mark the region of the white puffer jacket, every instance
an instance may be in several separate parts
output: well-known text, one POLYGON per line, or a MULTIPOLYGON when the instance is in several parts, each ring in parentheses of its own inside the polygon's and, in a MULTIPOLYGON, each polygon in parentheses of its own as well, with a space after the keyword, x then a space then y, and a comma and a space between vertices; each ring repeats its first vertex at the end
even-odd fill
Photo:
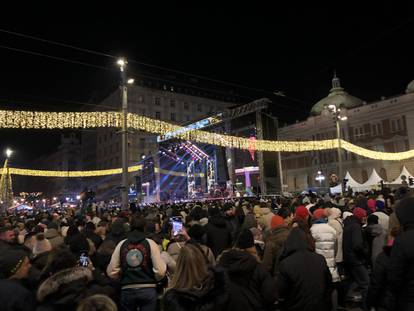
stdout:
POLYGON ((342 263, 343 261, 343 251, 342 247, 343 243, 343 223, 340 217, 341 217, 341 212, 342 211, 337 208, 330 208, 329 210, 328 223, 331 227, 335 229, 337 238, 337 248, 336 259, 336 263, 342 263))
POLYGON ((335 282, 341 281, 340 280, 335 258, 336 254, 337 244, 336 231, 331 226, 326 223, 314 223, 311 228, 311 233, 315 241, 316 254, 317 253, 325 257, 327 264, 332 276, 332 281, 335 282))

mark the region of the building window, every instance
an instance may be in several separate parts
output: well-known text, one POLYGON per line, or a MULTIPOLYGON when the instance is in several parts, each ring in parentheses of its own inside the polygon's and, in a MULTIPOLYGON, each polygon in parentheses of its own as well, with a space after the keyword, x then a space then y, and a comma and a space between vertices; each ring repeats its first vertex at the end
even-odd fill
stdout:
POLYGON ((160 111, 156 111, 155 114, 155 118, 157 119, 161 119, 161 112, 160 111))
POLYGON ((189 103, 188 102, 184 102, 183 107, 184 105, 184 110, 189 110, 189 103))
POLYGON ((176 104, 175 100, 173 99, 171 99, 170 102, 170 106, 171 108, 175 108, 176 104))
POLYGON ((144 103, 144 99, 143 96, 139 96, 138 100, 140 103, 144 103))
POLYGON ((161 99, 158 97, 156 97, 154 101, 154 103, 156 106, 160 106, 161 104, 161 99))
POLYGON ((171 121, 176 121, 176 114, 175 113, 171 113, 171 121))
POLYGON ((190 116, 188 115, 186 115, 186 121, 190 121, 190 116))
POLYGON ((401 124, 401 120, 399 119, 397 120, 396 121, 396 129, 397 131, 401 131, 402 129, 401 124))
POLYGON ((139 143, 139 148, 145 148, 145 138, 140 138, 139 143))
POLYGON ((197 110, 198 112, 202 112, 202 104, 197 104, 197 110))
POLYGON ((395 132, 396 130, 396 124, 395 120, 392 120, 391 123, 391 132, 395 132))

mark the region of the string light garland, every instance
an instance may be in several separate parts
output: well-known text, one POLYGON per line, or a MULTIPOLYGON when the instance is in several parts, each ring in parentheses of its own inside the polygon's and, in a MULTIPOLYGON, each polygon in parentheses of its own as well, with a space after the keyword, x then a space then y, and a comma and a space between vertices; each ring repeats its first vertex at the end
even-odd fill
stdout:
MULTIPOLYGON (((132 129, 143 131, 153 134, 163 135, 169 132, 177 132, 176 137, 180 139, 232 148, 248 150, 252 148, 258 151, 285 152, 295 152, 318 151, 338 148, 338 139, 314 141, 279 141, 259 140, 253 141, 248 138, 218 134, 200 130, 184 131, 177 131, 183 127, 163 121, 135 114, 129 113, 127 119, 128 127, 132 129)), ((65 129, 88 128, 96 128, 121 127, 121 112, 48 112, 26 111, 14 111, 0 110, 0 128, 41 129, 65 129)), ((402 152, 392 153, 375 151, 360 147, 343 140, 341 140, 341 148, 367 158, 379 160, 400 161, 414 157, 414 150, 402 152)), ((113 174, 119 174, 119 169, 114 169, 117 171, 109 170, 111 173, 103 173, 99 175, 101 171, 92 171, 91 176, 101 176, 113 174)), ((68 173, 63 171, 62 174, 77 174, 81 175, 86 172, 79 173, 75 172, 68 173)), ((56 173, 50 173, 60 175, 56 173)))

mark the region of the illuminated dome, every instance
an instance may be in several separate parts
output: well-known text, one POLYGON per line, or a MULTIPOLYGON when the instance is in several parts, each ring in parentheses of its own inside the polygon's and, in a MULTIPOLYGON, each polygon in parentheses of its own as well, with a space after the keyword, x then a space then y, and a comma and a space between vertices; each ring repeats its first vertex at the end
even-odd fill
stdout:
POLYGON ((410 82, 407 87, 406 92, 407 93, 414 93, 414 80, 410 82))
POLYGON ((348 109, 356 107, 362 105, 363 101, 360 99, 351 95, 344 91, 344 89, 340 86, 340 82, 339 78, 335 75, 332 81, 332 88, 330 91, 328 96, 324 98, 319 101, 312 107, 311 111, 311 115, 320 115, 326 106, 333 105, 337 107, 344 107, 348 109))

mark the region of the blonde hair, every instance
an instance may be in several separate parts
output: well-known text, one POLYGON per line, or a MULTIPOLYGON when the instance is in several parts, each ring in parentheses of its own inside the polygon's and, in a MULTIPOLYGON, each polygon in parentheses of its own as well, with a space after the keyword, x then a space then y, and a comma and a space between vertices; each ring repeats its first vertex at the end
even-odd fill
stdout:
POLYGON ((77 311, 116 311, 118 310, 116 305, 113 301, 112 299, 107 296, 100 294, 95 294, 97 295, 90 296, 81 300, 76 310, 77 311))
POLYGON ((202 282, 208 275, 208 268, 206 262, 205 255, 195 246, 190 244, 186 244, 180 251, 177 261, 176 268, 170 287, 176 289, 191 288, 195 288, 200 286, 202 282))

